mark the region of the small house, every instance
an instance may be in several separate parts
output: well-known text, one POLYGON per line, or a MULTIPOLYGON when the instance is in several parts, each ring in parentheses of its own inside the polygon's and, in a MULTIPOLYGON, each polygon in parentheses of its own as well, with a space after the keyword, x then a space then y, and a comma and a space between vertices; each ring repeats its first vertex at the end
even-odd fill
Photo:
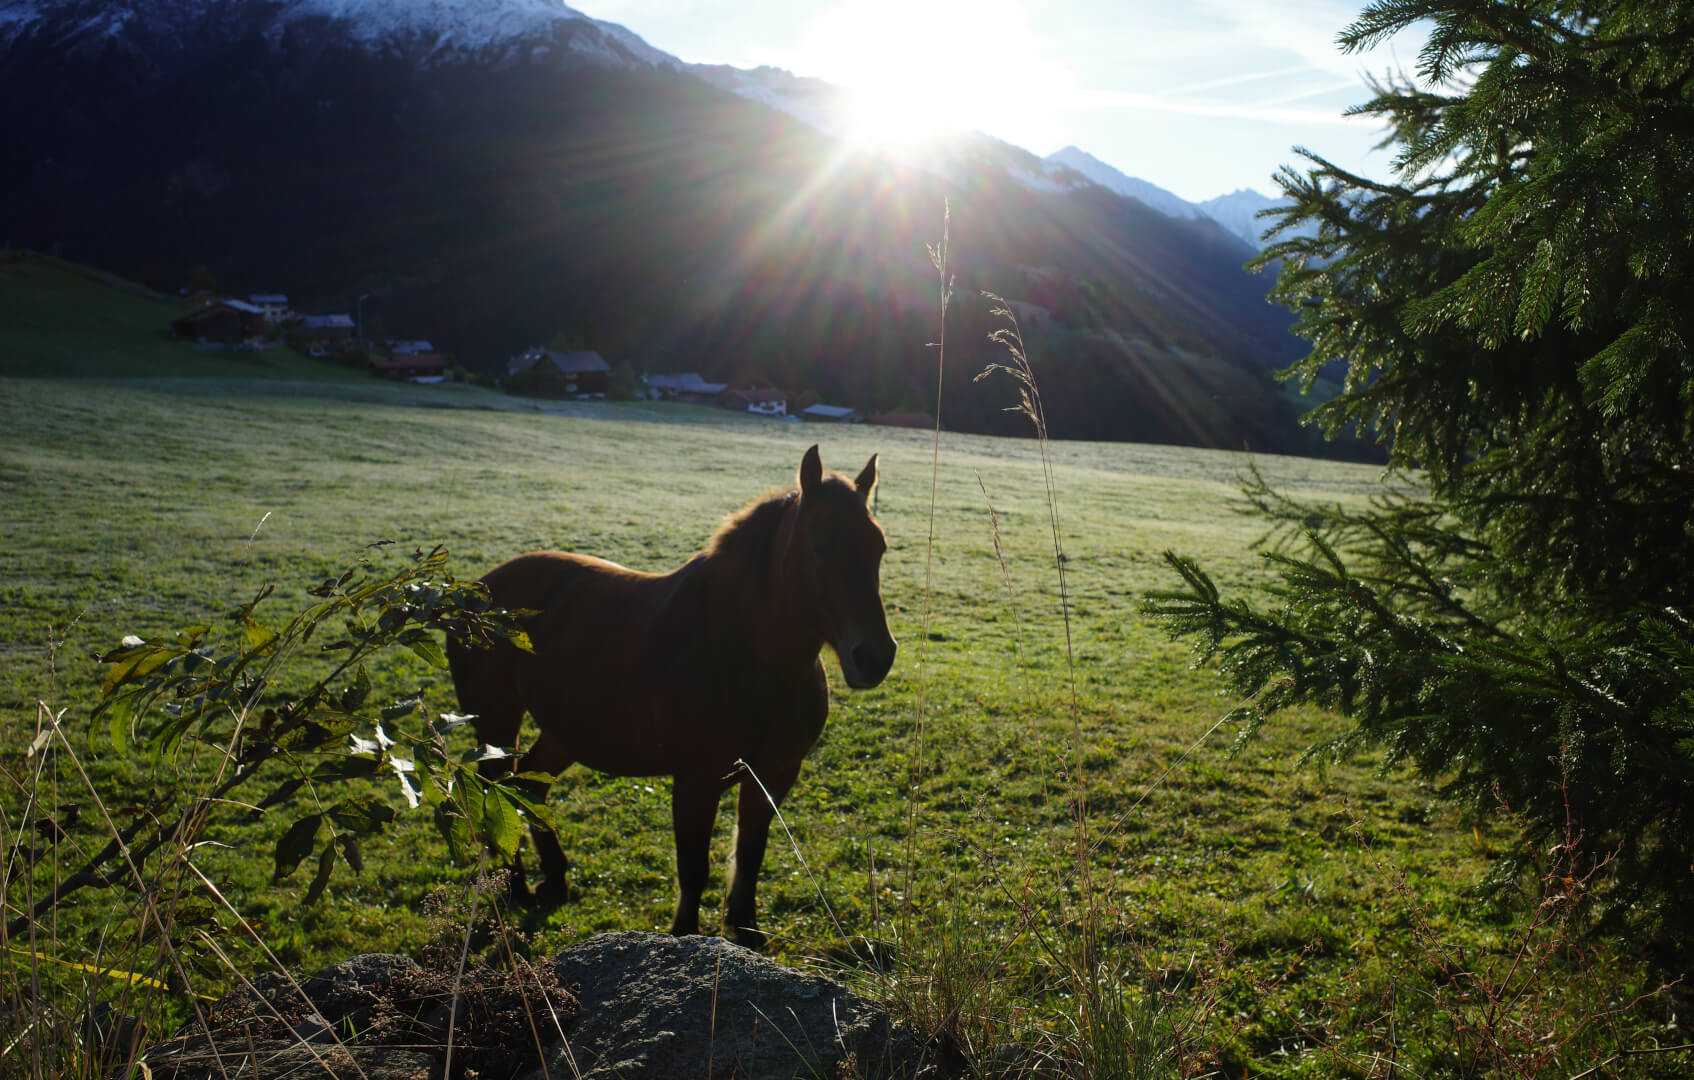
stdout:
POLYGON ((295 318, 295 312, 291 309, 287 296, 283 294, 261 293, 249 295, 248 301, 262 312, 268 324, 277 325, 290 321, 295 318))
POLYGON ((786 392, 778 389, 757 387, 726 391, 718 400, 719 405, 738 411, 744 411, 764 416, 785 417, 788 413, 786 392))
POLYGON ((355 321, 351 315, 343 314, 305 315, 291 333, 291 337, 295 344, 313 356, 324 356, 343 349, 352 343, 356 329, 355 321))
POLYGON ((263 312, 252 304, 239 300, 215 300, 171 322, 173 336, 211 346, 234 347, 261 341, 267 325, 263 312))
POLYGON ((433 352, 410 352, 371 357, 369 367, 372 374, 378 377, 401 381, 424 382, 439 382, 444 380, 447 360, 445 354, 433 352))
POLYGON ((698 372, 651 374, 643 376, 650 399, 701 404, 713 403, 729 388, 727 383, 706 382, 698 372))
POLYGON ((609 388, 610 365, 596 352, 587 349, 564 353, 533 346, 508 362, 508 388, 544 396, 571 396, 579 398, 604 398, 609 388))
POLYGON ((804 420, 814 422, 857 423, 862 420, 861 413, 848 407, 820 404, 810 405, 799 414, 804 420))

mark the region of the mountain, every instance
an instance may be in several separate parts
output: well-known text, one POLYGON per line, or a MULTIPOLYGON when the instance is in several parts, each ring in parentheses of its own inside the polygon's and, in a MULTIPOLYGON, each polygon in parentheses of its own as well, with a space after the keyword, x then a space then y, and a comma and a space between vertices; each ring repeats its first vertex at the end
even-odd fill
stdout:
MULTIPOLYGON (((1288 205, 1290 201, 1285 197, 1273 198, 1246 188, 1194 204, 1204 213, 1232 233, 1258 249, 1267 246, 1262 237, 1265 231, 1274 226, 1274 220, 1257 216, 1262 211, 1288 205)), ((1290 235, 1315 235, 1315 227, 1307 222, 1290 235)))
POLYGON ((1265 302, 1268 280, 1241 272, 1252 250, 1207 220, 1173 218, 985 135, 951 137, 912 159, 851 150, 799 114, 828 110, 832 88, 773 70, 693 69, 620 27, 545 0, 0 0, 0 133, 26 154, 0 177, 0 241, 58 253, 172 288, 209 272, 235 291, 285 291, 305 310, 362 310, 395 335, 430 338, 473 367, 498 368, 521 347, 564 334, 640 371, 697 370, 717 379, 767 381, 869 411, 933 409, 938 277, 926 254, 951 206, 951 271, 956 277, 942 393, 949 427, 1002 434, 1025 431, 993 384, 972 387, 970 378, 998 353, 985 339, 995 324, 978 290, 1006 295, 1023 322, 1056 435, 1311 451, 1294 403, 1267 374, 1301 354, 1286 312, 1265 302))
POLYGON ((1162 188, 1147 181, 1129 176, 1074 146, 1069 146, 1044 158, 1047 163, 1071 170, 1093 183, 1126 197, 1135 199, 1169 217, 1179 219, 1199 219, 1205 216, 1197 206, 1162 188))
MULTIPOLYGON (((1047 156, 1044 160, 1049 166, 1071 171, 1091 182, 1123 196, 1136 199, 1169 217, 1185 220, 1212 220, 1257 251, 1267 246, 1263 233, 1273 225, 1274 220, 1256 217, 1259 211, 1289 205, 1286 197, 1273 198, 1246 188, 1197 203, 1192 203, 1147 181, 1132 177, 1076 147, 1070 146, 1047 156)), ((1315 226, 1306 223, 1291 235, 1312 235, 1315 231, 1315 226)))

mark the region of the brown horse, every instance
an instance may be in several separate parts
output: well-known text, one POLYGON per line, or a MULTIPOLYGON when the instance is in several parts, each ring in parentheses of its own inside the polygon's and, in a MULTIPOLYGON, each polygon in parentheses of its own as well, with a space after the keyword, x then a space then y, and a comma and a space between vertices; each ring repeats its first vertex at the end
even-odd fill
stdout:
MULTIPOLYGON (((709 845, 722 792, 740 780, 732 867, 723 927, 729 936, 758 948, 754 894, 774 809, 755 781, 735 767, 742 760, 780 804, 827 720, 830 694, 820 652, 832 645, 849 687, 872 688, 885 678, 897 653, 879 593, 879 566, 887 541, 867 507, 878 476, 875 454, 854 481, 823 470, 816 445, 802 457, 797 487, 757 500, 727 520, 703 551, 669 574, 644 574, 589 556, 552 551, 520 554, 481 579, 500 608, 535 610, 527 625, 534 652, 524 652, 505 642, 484 650, 451 641, 448 654, 459 699, 485 742, 515 747, 523 712, 532 714, 540 733, 516 767, 556 776, 575 761, 615 776, 671 776, 678 887, 672 934, 699 933, 699 902, 708 872, 709 845)), ((553 834, 535 829, 533 839, 544 870, 543 895, 556 902, 564 896, 567 862, 553 834)), ((527 893, 521 863, 514 869, 514 892, 527 893)), ((544 799, 546 784, 531 784, 531 795, 544 799)))

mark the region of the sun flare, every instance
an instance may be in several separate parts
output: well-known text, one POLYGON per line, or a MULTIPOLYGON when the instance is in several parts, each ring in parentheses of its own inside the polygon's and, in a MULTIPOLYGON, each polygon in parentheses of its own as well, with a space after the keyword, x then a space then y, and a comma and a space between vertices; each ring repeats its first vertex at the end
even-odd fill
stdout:
POLYGON ((873 87, 851 89, 844 103, 841 121, 844 137, 853 145, 863 148, 902 148, 923 144, 942 134, 965 129, 966 125, 959 117, 949 118, 945 111, 926 100, 925 91, 915 88, 873 87))
POLYGON ((964 3, 957 0, 850 0, 826 11, 813 22, 800 60, 803 67, 845 90, 839 121, 844 135, 853 145, 874 148, 915 146, 945 134, 1002 126, 1010 115, 1026 116, 1044 110, 1060 82, 1040 57, 1018 52, 1020 19, 998 0, 964 3))

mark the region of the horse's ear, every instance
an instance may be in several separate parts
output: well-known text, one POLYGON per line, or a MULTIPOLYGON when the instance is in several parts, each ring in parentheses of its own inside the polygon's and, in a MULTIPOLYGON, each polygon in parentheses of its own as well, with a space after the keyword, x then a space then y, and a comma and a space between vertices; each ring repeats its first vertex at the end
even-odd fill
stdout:
POLYGON ((802 497, 816 489, 822 483, 822 468, 818 445, 812 445, 804 455, 798 473, 798 480, 802 497))
POLYGON ((877 484, 879 475, 878 464, 878 455, 873 453, 868 462, 854 481, 855 487, 862 500, 868 503, 877 484))

